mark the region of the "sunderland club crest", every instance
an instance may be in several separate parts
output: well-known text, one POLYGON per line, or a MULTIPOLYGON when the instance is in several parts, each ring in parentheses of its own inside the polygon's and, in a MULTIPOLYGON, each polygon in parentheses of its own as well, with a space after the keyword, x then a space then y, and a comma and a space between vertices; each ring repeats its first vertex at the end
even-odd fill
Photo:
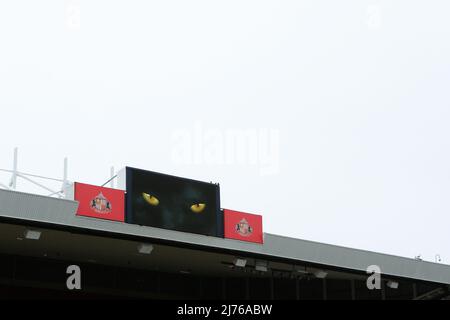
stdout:
POLYGON ((242 236, 246 237, 250 236, 253 232, 253 228, 249 225, 248 221, 244 218, 236 225, 236 232, 242 236))
POLYGON ((91 209, 97 213, 104 214, 110 213, 112 209, 111 204, 105 196, 101 193, 93 199, 91 201, 91 209))

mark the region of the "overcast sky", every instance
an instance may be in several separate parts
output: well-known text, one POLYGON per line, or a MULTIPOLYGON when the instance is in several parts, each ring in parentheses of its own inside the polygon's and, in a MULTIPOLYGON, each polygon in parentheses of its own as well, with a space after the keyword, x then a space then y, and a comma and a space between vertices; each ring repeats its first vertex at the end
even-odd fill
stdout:
MULTIPOLYGON (((0 168, 11 168, 13 147, 20 147, 19 170, 55 177, 62 176, 63 157, 69 157, 69 180, 102 185, 108 178, 110 167, 132 166, 221 184, 222 207, 263 214, 265 232, 410 257, 420 255, 431 262, 440 253, 444 263, 450 264, 450 20, 448 16, 450 4, 447 0, 370 0, 220 1, 40 0, 0 1, 0 168)), ((32 191, 26 182, 19 181, 19 190, 32 191)), ((0 182, 7 182, 8 176, 0 173, 0 182)))

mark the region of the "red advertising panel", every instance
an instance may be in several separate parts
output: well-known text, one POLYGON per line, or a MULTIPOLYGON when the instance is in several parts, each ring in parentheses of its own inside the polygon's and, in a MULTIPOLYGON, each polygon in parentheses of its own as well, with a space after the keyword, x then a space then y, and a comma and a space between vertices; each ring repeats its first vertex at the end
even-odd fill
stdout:
POLYGON ((75 183, 75 192, 74 196, 75 200, 79 202, 79 205, 77 215, 124 222, 125 218, 125 191, 78 183, 75 183))
POLYGON ((259 243, 263 244, 263 239, 262 216, 253 214, 252 214, 224 209, 224 234, 225 238, 234 239, 244 241, 259 243))

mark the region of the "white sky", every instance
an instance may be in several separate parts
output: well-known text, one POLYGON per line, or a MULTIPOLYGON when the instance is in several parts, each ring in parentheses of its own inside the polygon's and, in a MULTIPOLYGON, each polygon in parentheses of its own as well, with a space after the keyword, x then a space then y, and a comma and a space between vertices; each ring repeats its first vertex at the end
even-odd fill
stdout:
MULTIPOLYGON (((11 168, 13 148, 17 146, 20 152, 19 170, 57 177, 61 176, 63 157, 69 156, 71 180, 100 184, 108 179, 110 166, 118 168, 128 165, 222 184, 222 207, 263 214, 265 232, 411 257, 419 254, 432 262, 438 252, 446 263, 450 263, 450 20, 448 16, 450 4, 447 0, 382 0, 213 1, 48 0, 32 1, 0 1, 0 168, 11 168), (225 144, 227 134, 235 131, 255 133, 258 138, 247 145, 256 157, 240 153, 238 144, 225 144), (234 153, 244 157, 242 161, 233 160, 234 153), (181 149, 184 157, 176 158, 181 149)), ((31 190, 25 182, 20 182, 19 190, 31 190)), ((8 177, 1 173, 0 182, 6 182, 8 177)))

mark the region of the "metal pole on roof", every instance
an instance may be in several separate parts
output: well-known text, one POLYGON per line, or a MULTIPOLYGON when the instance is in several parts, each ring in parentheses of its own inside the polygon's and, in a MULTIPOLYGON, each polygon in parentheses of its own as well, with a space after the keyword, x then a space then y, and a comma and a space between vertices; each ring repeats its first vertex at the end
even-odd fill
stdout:
POLYGON ((68 158, 66 157, 65 156, 64 161, 63 182, 66 183, 67 183, 68 171, 68 158))
POLYGON ((111 178, 110 183, 110 187, 114 189, 115 188, 115 184, 114 180, 115 176, 115 169, 113 165, 110 170, 110 176, 111 178))
POLYGON ((68 188, 69 184, 68 179, 68 159, 66 156, 64 159, 63 176, 62 185, 61 189, 63 194, 65 193, 67 188, 68 188))
POLYGON ((17 172, 18 166, 18 150, 17 146, 14 150, 13 164, 13 168, 11 180, 9 185, 14 191, 16 188, 17 184, 17 180, 18 170, 17 172))
POLYGON ((62 189, 64 190, 68 183, 68 159, 66 156, 64 159, 63 177, 63 187, 62 189))

